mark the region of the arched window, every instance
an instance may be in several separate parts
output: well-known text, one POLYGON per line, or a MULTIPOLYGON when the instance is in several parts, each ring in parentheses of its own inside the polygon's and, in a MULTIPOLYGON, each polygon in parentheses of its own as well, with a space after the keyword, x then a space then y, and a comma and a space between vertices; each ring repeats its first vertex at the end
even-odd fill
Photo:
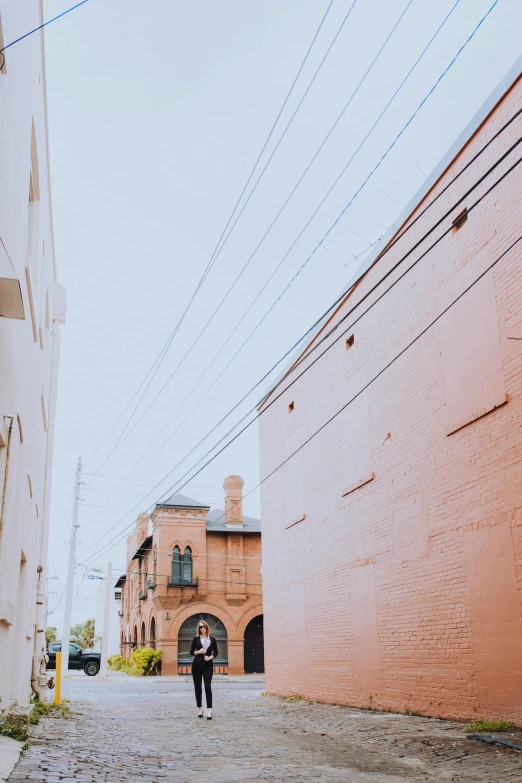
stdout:
POLYGON ((133 646, 135 649, 138 645, 138 633, 137 628, 138 627, 134 626, 134 633, 133 642, 133 646))
POLYGON ((178 636, 178 664, 188 666, 192 661, 190 654, 190 650, 192 639, 198 635, 198 624, 200 620, 206 621, 209 625, 211 629, 211 633, 216 639, 219 653, 218 657, 215 661, 216 664, 228 665, 228 638, 227 631, 223 623, 215 616, 205 613, 201 613, 192 616, 181 625, 178 636))
POLYGON ((186 547, 183 557, 183 584, 192 584, 193 568, 192 552, 190 547, 186 547))
POLYGON ((145 647, 146 643, 146 631, 145 624, 143 621, 142 625, 141 634, 141 646, 144 647, 145 647))
POLYGON ((181 584, 182 578, 182 561, 180 553, 180 549, 177 545, 173 550, 172 565, 172 580, 171 580, 173 584, 181 584))
POLYGON ((152 618, 151 622, 150 631, 150 645, 152 649, 156 649, 156 623, 155 618, 152 618))

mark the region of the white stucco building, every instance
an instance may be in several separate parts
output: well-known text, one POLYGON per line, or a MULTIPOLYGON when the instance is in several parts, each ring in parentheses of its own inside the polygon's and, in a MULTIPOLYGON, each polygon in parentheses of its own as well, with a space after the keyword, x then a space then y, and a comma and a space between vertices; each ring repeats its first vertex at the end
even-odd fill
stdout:
MULTIPOLYGON (((65 317, 65 291, 56 281, 50 193, 43 38, 41 30, 6 51, 4 65, 0 54, 0 350, 0 660, 3 666, 0 681, 0 709, 29 702, 32 687, 37 691, 45 681, 41 661, 45 647, 47 560, 52 456, 59 349, 59 328, 65 317)), ((42 23, 42 0, 0 1, 0 49, 42 23)))

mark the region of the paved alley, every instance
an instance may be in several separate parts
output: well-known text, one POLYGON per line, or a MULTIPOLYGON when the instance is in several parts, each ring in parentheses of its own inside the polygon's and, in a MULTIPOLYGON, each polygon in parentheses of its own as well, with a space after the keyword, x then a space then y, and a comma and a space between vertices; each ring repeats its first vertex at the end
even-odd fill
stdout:
POLYGON ((262 678, 215 678, 215 719, 211 721, 197 719, 193 701, 192 684, 189 678, 131 678, 115 672, 105 681, 80 675, 67 680, 63 695, 71 701, 73 719, 45 718, 33 731, 33 740, 8 780, 57 783, 116 781, 177 782, 204 780, 213 783, 256 783, 260 781, 313 781, 333 783, 403 783, 407 781, 452 781, 475 783, 522 783, 522 754, 466 740, 462 724, 409 716, 375 713, 264 696, 262 678))

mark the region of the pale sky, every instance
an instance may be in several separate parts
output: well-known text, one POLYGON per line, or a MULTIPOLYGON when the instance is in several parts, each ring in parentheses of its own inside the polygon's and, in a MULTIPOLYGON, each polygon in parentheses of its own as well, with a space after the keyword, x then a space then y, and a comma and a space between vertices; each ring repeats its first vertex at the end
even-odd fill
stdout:
MULTIPOLYGON (((328 230, 483 17, 494 0, 461 0, 409 79, 259 298, 252 304, 456 0, 358 0, 285 137, 192 306, 131 424, 136 426, 105 463, 126 419, 93 455, 130 400, 174 328, 206 266, 330 1, 281 0, 181 3, 174 0, 91 0, 46 29, 47 88, 56 258, 59 277, 68 295, 67 323, 63 328, 54 469, 50 559, 56 578, 52 580, 49 625, 62 626, 66 569, 76 462, 81 454, 86 463, 76 559, 103 569, 111 559, 116 574, 125 568, 125 537, 136 515, 167 491, 258 399, 267 382, 152 494, 146 495, 294 343, 345 287, 360 260, 346 267, 388 228, 519 55, 522 5, 518 0, 500 0, 382 164, 315 255, 203 400, 199 402, 328 230), (148 411, 148 406, 172 373, 264 235, 405 8, 406 13, 347 110, 208 330, 148 411), (117 533, 120 541, 102 555, 98 550, 117 533), (243 321, 212 365, 213 357, 243 317, 243 321)), ((246 493, 260 482, 256 424, 181 492, 221 508, 223 478, 233 472, 244 476, 246 493)), ((354 0, 334 1, 262 161, 267 160, 354 0)), ((73 624, 94 615, 98 585, 77 571, 73 624)), ((44 0, 47 19, 73 4, 64 0, 44 0)), ((259 517, 259 493, 245 499, 245 513, 259 517)))

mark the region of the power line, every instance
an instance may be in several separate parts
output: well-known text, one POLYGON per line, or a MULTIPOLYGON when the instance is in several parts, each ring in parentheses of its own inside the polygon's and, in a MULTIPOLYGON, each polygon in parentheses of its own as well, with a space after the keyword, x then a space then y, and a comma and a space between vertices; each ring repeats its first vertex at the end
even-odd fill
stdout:
MULTIPOLYGON (((461 0, 456 1, 396 90, 338 176, 290 247, 254 299, 249 305, 244 314, 210 362, 206 367, 190 391, 164 426, 168 426, 226 346, 243 321, 295 246, 343 175, 382 118, 437 36, 461 0)), ((211 390, 243 349, 274 307, 275 302, 244 342, 193 409, 173 433, 155 453, 140 473, 148 466, 167 444, 211 390)), ((353 258, 357 258, 373 246, 367 240, 349 229, 344 229, 368 242, 369 248, 353 258)), ((162 428, 146 450, 151 448, 164 431, 165 427, 162 428)), ((329 252, 323 245, 328 233, 317 246, 329 252)), ((141 457, 129 472, 127 478, 141 461, 141 457)), ((293 276, 290 285, 294 282, 297 276, 293 276)), ((282 293, 286 292, 290 286, 288 285, 282 293)), ((300 268, 299 275, 303 269, 306 264, 300 268)), ((310 256, 306 263, 313 257, 310 256)), ((278 297, 277 302, 282 297, 278 297)))
MULTIPOLYGON (((433 199, 427 205, 402 233, 393 240, 377 258, 381 258, 394 247, 397 242, 410 231, 417 222, 433 205, 459 178, 489 147, 511 124, 520 114, 522 110, 518 110, 498 131, 471 159, 463 168, 463 169, 452 178, 445 188, 433 199)), ((313 331, 340 302, 346 296, 346 292, 343 293, 294 345, 273 367, 269 372, 264 375, 261 379, 218 423, 181 461, 166 476, 170 476, 189 455, 230 415, 260 384, 264 382, 274 369, 313 331)), ((493 171, 508 154, 520 143, 520 138, 481 178, 448 212, 434 225, 426 235, 421 238, 407 255, 411 254, 412 251, 421 244, 424 239, 431 234, 436 227, 441 224, 444 220, 459 203, 471 193, 480 182, 493 171)), ((228 437, 235 427, 239 426, 255 408, 246 414, 234 428, 224 437, 228 437)), ((164 481, 161 481, 143 498, 145 499, 164 481)), ((381 283, 377 283, 373 290, 381 283)), ((136 508, 139 503, 128 513, 136 508)), ((87 551, 93 548, 92 545, 87 551)), ((112 529, 120 523, 118 522, 112 529)), ((401 259, 400 263, 405 259, 401 259)))
MULTIPOLYGON (((93 457, 112 433, 131 405, 150 374, 153 373, 145 389, 114 446, 98 470, 105 464, 119 444, 160 367, 190 307, 216 260, 230 233, 221 247, 220 245, 248 186, 264 153, 310 54, 331 8, 334 0, 331 0, 323 16, 284 100, 268 135, 222 232, 192 296, 187 306, 166 343, 142 382, 122 413, 104 439, 91 455, 89 461, 93 457)), ((297 112, 295 112, 279 140, 278 146, 286 134, 297 112)), ((301 105, 311 85, 310 84, 299 105, 301 105)), ((259 179, 250 194, 249 199, 257 187, 259 179)), ((312 81, 312 83, 318 72, 317 70, 312 81)), ((336 40, 339 30, 333 41, 336 40)), ((324 57, 320 67, 326 58, 324 57)), ((331 50, 331 45, 327 53, 331 50)), ((340 29, 344 24, 345 18, 340 29)))
MULTIPOLYGON (((291 454, 271 471, 251 490, 243 496, 242 501, 259 488, 275 474, 327 427, 365 391, 377 380, 414 345, 459 301, 522 240, 522 235, 518 236, 472 283, 443 310, 397 354, 366 384, 325 422, 316 430, 291 454)), ((236 503, 231 508, 240 504, 236 503)), ((221 519, 225 517, 224 512, 221 519)))
POLYGON ((277 143, 272 151, 268 160, 265 164, 251 191, 243 205, 223 243, 219 249, 216 258, 219 256, 234 228, 244 211, 266 171, 268 167, 284 138, 288 130, 315 81, 333 47, 337 40, 344 26, 352 12, 357 0, 353 0, 352 4, 349 9, 315 72, 298 104, 277 143))
POLYGON ((0 55, 2 55, 2 62, 0 66, 0 70, 4 67, 5 61, 5 56, 3 53, 9 48, 52 23, 86 3, 89 0, 82 0, 82 1, 51 19, 35 28, 11 42, 1 49, 0 50, 0 55))
POLYGON ((353 92, 346 104, 321 144, 310 161, 281 208, 252 253, 200 332, 171 374, 143 412, 141 418, 120 438, 99 468, 103 466, 114 452, 131 434, 169 384, 206 331, 254 257, 291 199, 338 124, 387 44, 414 0, 409 0, 403 11, 353 92))
MULTIPOLYGON (((228 362, 208 389, 200 398, 196 404, 173 432, 151 458, 141 470, 138 476, 151 464, 156 457, 166 446, 177 433, 199 406, 218 382, 246 344, 245 342, 241 347, 228 362)), ((196 382, 167 422, 164 428, 168 426, 186 402, 190 398, 204 376, 224 347, 224 344, 222 347, 207 366, 196 382)), ((161 430, 149 446, 147 451, 154 445, 163 430, 161 430)), ((351 260, 350 264, 358 260, 368 249, 351 260)), ((132 470, 137 467, 142 458, 140 458, 125 478, 128 479, 132 470)))
MULTIPOLYGON (((230 365, 244 348, 278 302, 286 292, 315 254, 317 250, 328 236, 336 225, 341 217, 353 202, 355 198, 361 191, 389 153, 393 148, 406 129, 411 123, 413 119, 461 53, 474 36, 479 28, 493 9, 498 1, 496 1, 482 18, 470 35, 446 68, 439 77, 430 91, 420 104, 415 112, 371 171, 354 195, 339 217, 330 228, 321 241, 315 248, 302 265, 260 321, 246 339, 210 387, 197 404, 170 437, 174 436, 176 433, 191 414, 219 380, 230 365)), ((218 352, 207 367, 196 383, 196 386, 220 353, 246 316, 250 309, 257 300, 272 278, 304 232, 317 212, 342 176, 352 161, 393 101, 440 31, 458 4, 459 0, 457 0, 446 16, 401 83, 351 157, 338 177, 322 200, 317 208, 270 277, 249 307, 243 317, 234 329, 218 352)), ((187 396, 168 421, 166 427, 170 423, 186 400, 187 396)), ((278 366, 276 364, 264 377, 256 386, 257 386, 278 366)), ((163 427, 151 444, 151 447, 162 433, 163 427)), ((278 363, 279 364, 299 343, 297 343, 278 363)), ((157 455, 170 439, 169 438, 157 452, 152 459, 157 455)), ((127 479, 137 465, 140 459, 127 475, 127 479)), ((306 335, 298 341, 301 342, 306 335)), ((145 466, 145 469, 152 460, 145 466)), ((173 376, 166 382, 168 383, 173 376)), ((179 368, 179 364, 175 371, 179 368)), ((157 399, 157 395, 153 402, 157 399)))
POLYGON ((509 245, 503 253, 499 256, 458 296, 414 338, 387 364, 361 389, 356 394, 325 422, 288 457, 259 482, 254 488, 244 495, 243 499, 247 497, 262 486, 267 481, 330 424, 354 401, 377 380, 416 343, 468 292, 522 240, 522 234, 514 242, 509 245))
MULTIPOLYGON (((325 422, 290 455, 280 463, 251 490, 243 496, 242 501, 259 488, 274 475, 333 421, 353 402, 377 380, 416 343, 468 292, 522 240, 522 234, 514 242, 509 245, 503 253, 499 256, 458 296, 414 338, 392 359, 366 384, 346 403, 339 409, 325 422)), ((224 518, 225 514, 224 512, 221 518, 224 518)), ((232 508, 239 504, 235 503, 232 508)))
MULTIPOLYGON (((277 144, 236 219, 220 247, 221 241, 249 183, 268 143, 268 139, 263 148, 233 211, 208 263, 198 288, 204 280, 220 254, 257 187, 275 153, 286 134, 332 48, 345 23, 350 15, 357 0, 354 0, 326 53, 321 61, 297 107, 286 126, 277 144)), ((167 381, 145 410, 141 418, 147 413, 181 366, 219 310, 249 264, 258 248, 248 260, 232 285, 216 309, 206 325, 167 381)), ((125 433, 133 417, 153 379, 152 377, 120 436, 103 463, 99 466, 98 471, 105 464, 115 451, 134 430, 141 419, 136 422, 132 428, 125 433)), ((327 14, 331 6, 331 2, 299 71, 300 73, 327 14)), ((274 125, 270 133, 271 136, 297 78, 296 78, 274 125)), ((154 374, 154 376, 159 368, 159 364, 154 374)))
MULTIPOLYGON (((351 331, 357 322, 372 309, 385 296, 432 250, 454 229, 451 224, 436 241, 409 267, 378 297, 330 344, 309 364, 305 368, 301 373, 260 412, 260 416, 282 396, 287 392, 290 387, 315 365, 324 354, 346 334, 351 331)), ((376 285, 368 292, 359 301, 333 328, 318 341, 314 348, 298 360, 292 369, 292 371, 309 358, 313 352, 318 347, 330 337, 357 307, 375 291, 376 285)), ((179 492, 212 461, 235 441, 257 419, 253 419, 224 446, 220 451, 215 454, 183 484, 174 491, 179 492)), ((471 213, 494 188, 500 183, 522 162, 520 157, 514 165, 503 174, 497 182, 467 209, 467 214, 471 213)), ((379 284, 389 277, 408 256, 419 246, 419 242, 379 280, 379 284)), ((235 425, 220 441, 221 443, 239 425, 235 425)), ((175 484, 184 479, 194 468, 190 468, 175 484)), ((457 203, 461 203, 470 195, 468 191, 457 203)), ((480 180, 481 181, 491 172, 487 172, 480 180)), ((216 447, 215 445, 206 455, 210 454, 216 447)), ((265 397, 259 404, 263 403, 269 397, 265 397)), ((165 494, 173 490, 174 484, 165 494)), ((522 137, 517 143, 521 143, 522 137)), ((247 415, 253 412, 253 408, 247 415)), ((202 461, 203 457, 196 464, 202 461)), ((447 213, 444 218, 448 217, 447 213)), ((433 231, 435 226, 429 233, 433 231)))
MULTIPOLYGON (((513 145, 512 145, 482 177, 435 223, 425 235, 418 240, 415 244, 367 293, 343 318, 340 323, 344 322, 351 314, 351 313, 381 285, 384 280, 388 278, 413 251, 420 246, 425 239, 451 214, 458 205, 462 203, 479 184, 485 180, 492 172, 513 150, 522 141, 522 137, 513 145)), ((413 264, 380 295, 378 299, 374 302, 345 330, 344 334, 351 330, 356 322, 361 318, 401 280, 423 258, 453 229, 451 225, 413 264)), ((469 166, 479 155, 487 149, 494 139, 498 137, 511 123, 520 113, 520 111, 515 114, 483 148, 477 154, 458 175, 456 175, 444 190, 428 204, 424 212, 438 200, 445 191, 469 166)), ((468 214, 479 205, 485 197, 507 177, 521 162, 522 157, 513 165, 472 205, 468 209, 468 214)), ((242 434, 256 419, 254 418, 238 433, 216 454, 181 486, 177 488, 178 493, 187 484, 226 448, 242 434)), ((298 378, 296 378, 277 396, 272 401, 260 414, 261 416, 273 404, 306 372, 336 343, 331 343, 314 361, 312 364, 308 365, 298 378)), ((245 420, 258 406, 256 405, 216 444, 207 452, 207 456, 245 420)), ((297 362, 294 368, 307 359, 319 346, 326 339, 338 328, 339 324, 297 362)), ((378 258, 382 258, 396 243, 401 238, 402 238, 413 225, 412 222, 407 229, 388 246, 378 258)), ((163 494, 165 495, 171 492, 176 484, 183 480, 194 468, 192 468, 177 481, 163 494)), ((184 459, 166 475, 170 475, 198 446, 195 446, 184 459)), ((119 533, 113 539, 102 547, 103 552, 118 538, 119 533)), ((327 313, 331 311, 341 300, 347 296, 347 292, 344 292, 334 305, 327 313)), ((112 530, 120 524, 128 514, 127 514, 110 529, 112 530)), ((139 503, 127 513, 130 513, 138 507, 142 503, 139 503)), ((90 561, 100 553, 95 553, 95 555, 90 555, 90 561)), ((155 490, 151 490, 143 499, 144 500, 155 490)), ((323 317, 316 322, 315 326, 321 322, 323 317)), ((195 466, 204 459, 206 458, 202 457, 195 466)), ((88 549, 95 547, 97 542, 88 549)), ((262 402, 266 399, 266 395, 261 401, 262 402)), ((103 537, 111 531, 108 531, 103 537)), ((418 215, 417 220, 421 217, 418 215)), ((298 344, 303 341, 301 339, 298 344)), ((216 429, 215 426, 212 431, 216 429)))
MULTIPOLYGON (((457 206, 461 204, 480 183, 499 165, 522 140, 522 136, 494 165, 480 178, 478 182, 461 197, 435 224, 400 260, 369 290, 362 300, 352 307, 339 323, 326 335, 304 356, 297 362, 293 369, 310 357, 311 354, 330 336, 332 332, 354 312, 357 307, 365 300, 380 286, 382 282, 390 276, 415 249, 419 247, 426 238, 454 211, 457 206)), ((432 245, 397 279, 394 282, 379 298, 378 300, 374 302, 347 328, 343 334, 351 330, 357 321, 361 318, 385 295, 418 263, 453 229, 451 225, 439 238, 436 242, 432 245)), ((206 455, 201 458, 196 465, 200 462, 213 451, 250 415, 255 411, 258 406, 265 398, 263 398, 260 402, 253 407, 249 412, 243 416, 239 423, 235 424, 229 432, 228 432, 208 451, 206 455)), ((226 448, 242 434, 256 419, 254 418, 239 432, 233 437, 231 441, 216 454, 213 455, 212 458, 189 479, 185 483, 182 487, 178 487, 176 491, 179 491, 188 483, 212 461, 226 448)), ((481 197, 468 210, 468 215, 480 203, 487 193, 491 192, 516 166, 520 164, 520 158, 495 184, 481 197)), ((261 413, 260 415, 265 412, 273 404, 289 389, 298 378, 295 378, 293 382, 288 386, 278 395, 272 401, 261 413)), ((331 343, 320 356, 316 358, 312 364, 308 366, 299 377, 310 369, 318 360, 323 355, 332 347, 334 343, 331 343)), ((194 468, 191 468, 163 494, 167 494, 171 492, 176 484, 183 480, 194 468)), ((170 475, 197 447, 196 446, 167 475, 170 475)), ((112 527, 113 530, 128 514, 127 514, 112 527)), ((137 503, 128 513, 137 508, 141 503, 137 503)), ((339 298, 339 301, 346 296, 346 293, 339 298)), ((431 203, 432 205, 438 199, 434 199, 431 203)), ((390 245, 385 252, 392 248, 390 245)), ((88 548, 92 549, 95 544, 88 548)), ((144 499, 149 495, 152 493, 148 493, 144 499)), ((111 531, 107 531, 106 535, 111 531)), ((110 543, 116 539, 112 539, 110 543)), ((108 546, 104 544, 104 548, 108 546)), ((383 253, 381 257, 385 254, 383 253)))

